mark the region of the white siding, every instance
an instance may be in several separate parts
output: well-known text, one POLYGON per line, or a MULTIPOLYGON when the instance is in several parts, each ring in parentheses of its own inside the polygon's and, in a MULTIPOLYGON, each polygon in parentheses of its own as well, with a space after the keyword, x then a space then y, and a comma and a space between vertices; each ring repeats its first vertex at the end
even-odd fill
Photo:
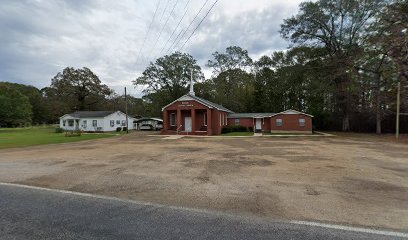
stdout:
MULTIPOLYGON (((122 121, 126 121, 126 114, 123 113, 119 111, 116 112, 103 118, 83 118, 79 119, 79 129, 83 131, 102 131, 106 132, 111 131, 116 131, 117 126, 118 127, 122 127, 122 128, 126 126, 122 126, 122 121), (97 121, 97 125, 95 128, 93 125, 93 121, 95 120, 97 121), (111 120, 115 121, 114 122, 114 126, 112 127, 110 123, 111 120), (117 121, 120 121, 120 124, 117 124, 117 121), (84 121, 86 121, 86 125, 85 127, 84 121)), ((66 115, 60 118, 60 127, 64 129, 65 130, 73 130, 77 129, 76 126, 72 127, 68 127, 68 119, 73 119, 70 115, 66 115), (63 121, 66 120, 66 126, 63 126, 63 121)), ((133 122, 135 119, 131 117, 128 117, 128 120, 129 130, 134 129, 133 122)))

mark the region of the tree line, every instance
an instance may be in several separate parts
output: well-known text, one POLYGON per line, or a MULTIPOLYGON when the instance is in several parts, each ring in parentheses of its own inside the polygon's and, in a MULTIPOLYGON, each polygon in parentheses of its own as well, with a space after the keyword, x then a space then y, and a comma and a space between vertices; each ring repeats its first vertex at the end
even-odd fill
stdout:
MULTIPOLYGON (((294 109, 314 115, 314 127, 323 130, 335 130, 369 132, 391 132, 395 128, 397 84, 401 84, 401 112, 408 112, 408 2, 401 1, 368 0, 364 1, 352 0, 321 0, 313 2, 301 2, 299 12, 294 16, 285 19, 281 25, 280 33, 290 44, 290 49, 283 51, 277 51, 270 55, 263 56, 258 59, 251 59, 247 50, 237 46, 230 46, 223 52, 214 52, 206 66, 212 69, 213 74, 210 79, 205 79, 201 68, 190 54, 178 52, 158 58, 147 67, 140 77, 136 78, 133 84, 145 86, 143 99, 148 105, 149 111, 155 115, 161 115, 161 107, 181 96, 187 92, 191 72, 196 83, 195 88, 196 95, 223 105, 235 112, 278 112, 288 109, 294 109)), ((408 117, 401 116, 401 130, 408 132, 408 117)))
MULTIPOLYGON (((32 86, 6 82, 0 82, 0 127, 16 127, 29 125, 31 124, 56 123, 59 117, 74 111, 91 111, 104 110, 102 111, 116 110, 125 111, 125 103, 124 96, 118 95, 106 85, 101 83, 100 79, 87 67, 76 69, 68 67, 51 79, 51 86, 40 89, 32 86)), ((127 96, 129 111, 130 116, 145 115, 145 111, 143 99, 127 96)))

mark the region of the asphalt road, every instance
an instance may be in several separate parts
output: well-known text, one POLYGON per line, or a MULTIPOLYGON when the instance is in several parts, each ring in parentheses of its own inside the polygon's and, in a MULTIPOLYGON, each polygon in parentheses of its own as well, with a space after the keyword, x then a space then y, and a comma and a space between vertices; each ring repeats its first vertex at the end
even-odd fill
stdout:
POLYGON ((310 226, 286 222, 281 222, 255 218, 242 217, 196 210, 162 206, 153 204, 147 204, 110 198, 98 197, 40 189, 34 189, 0 184, 0 239, 212 239, 326 239, 406 239, 395 236, 343 230, 317 226, 310 226))

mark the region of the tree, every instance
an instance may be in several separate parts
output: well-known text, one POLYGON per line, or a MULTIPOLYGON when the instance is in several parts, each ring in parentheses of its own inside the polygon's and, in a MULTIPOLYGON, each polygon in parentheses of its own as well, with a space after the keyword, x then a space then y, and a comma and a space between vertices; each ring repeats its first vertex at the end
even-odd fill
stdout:
POLYGON ((396 71, 397 75, 394 82, 394 90, 397 81, 401 82, 401 89, 402 101, 401 108, 406 111, 408 111, 408 3, 405 1, 397 0, 386 6, 383 10, 381 15, 378 16, 378 20, 374 29, 374 33, 371 38, 371 42, 375 49, 379 50, 390 59, 395 65, 397 69, 396 71))
POLYGON ((223 72, 236 69, 247 70, 247 68, 252 66, 253 60, 248 56, 248 51, 241 48, 237 46, 231 46, 226 48, 226 53, 220 53, 217 51, 211 55, 215 58, 212 60, 208 60, 207 66, 213 68, 213 74, 219 74, 223 72))
POLYGON ((100 80, 89 68, 75 69, 71 67, 67 67, 53 78, 50 88, 45 89, 47 97, 61 101, 67 104, 71 110, 98 110, 102 108, 101 103, 114 92, 106 85, 102 84, 100 80))
POLYGON ((6 86, 12 89, 14 89, 20 92, 20 93, 28 98, 30 103, 32 107, 32 122, 35 123, 41 123, 46 122, 46 119, 44 119, 44 113, 47 111, 44 106, 43 99, 42 95, 40 90, 33 86, 29 86, 27 85, 14 83, 6 82, 0 82, 0 86, 6 86))
POLYGON ((192 56, 188 54, 179 52, 172 53, 173 54, 158 58, 155 63, 151 63, 143 72, 141 76, 134 80, 133 84, 137 86, 147 86, 143 93, 149 94, 158 92, 162 93, 166 101, 172 101, 185 94, 186 94, 187 88, 190 82, 191 74, 193 75, 193 81, 203 80, 203 74, 200 67, 192 56))
POLYGON ((28 98, 22 94, 17 90, 7 85, 1 84, 0 87, 0 126, 12 127, 26 124, 31 123, 32 109, 28 98))
POLYGON ((354 111, 353 107, 355 104, 355 84, 353 81, 357 74, 354 64, 356 60, 362 52, 362 45, 366 39, 366 30, 370 25, 383 7, 384 2, 380 0, 369 0, 365 1, 351 0, 340 1, 334 0, 319 0, 315 2, 305 2, 300 4, 300 12, 295 16, 284 20, 284 22, 281 26, 281 35, 296 45, 313 46, 321 46, 325 48, 328 59, 328 65, 332 67, 332 76, 331 80, 336 84, 336 97, 335 101, 343 119, 342 128, 345 132, 350 129, 350 114, 354 111))
POLYGON ((254 87, 254 75, 249 72, 251 66, 252 68, 253 60, 248 56, 248 51, 236 46, 231 46, 226 49, 225 53, 215 52, 212 55, 214 59, 208 61, 207 66, 213 68, 214 76, 209 80, 213 90, 213 100, 234 111, 253 111, 254 101, 253 97, 254 87))

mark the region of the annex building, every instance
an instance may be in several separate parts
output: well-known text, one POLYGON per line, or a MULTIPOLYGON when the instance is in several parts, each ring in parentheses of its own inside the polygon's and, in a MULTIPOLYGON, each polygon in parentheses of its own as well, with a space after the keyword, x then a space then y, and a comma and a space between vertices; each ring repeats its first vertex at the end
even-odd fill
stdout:
POLYGON ((192 83, 190 85, 190 92, 167 105, 162 108, 163 116, 163 125, 162 134, 202 135, 216 135, 221 134, 222 127, 238 125, 246 127, 256 132, 289 132, 312 133, 312 120, 313 116, 308 114, 293 110, 288 110, 277 113, 236 113, 220 105, 195 96, 192 83))

